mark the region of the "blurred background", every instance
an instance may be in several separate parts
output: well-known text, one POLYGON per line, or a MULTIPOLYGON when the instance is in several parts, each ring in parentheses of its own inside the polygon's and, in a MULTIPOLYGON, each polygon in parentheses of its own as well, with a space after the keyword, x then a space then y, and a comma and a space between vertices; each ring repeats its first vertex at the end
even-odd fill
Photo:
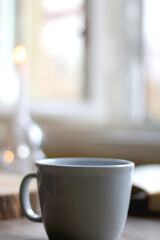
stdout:
POLYGON ((140 0, 67 0, 0 0, 0 149, 0 168, 12 171, 30 170, 35 159, 46 157, 72 157, 77 156, 122 158, 133 160, 136 164, 149 163, 158 163, 160 159, 160 32, 158 25, 160 18, 159 12, 160 6, 158 1, 140 0))

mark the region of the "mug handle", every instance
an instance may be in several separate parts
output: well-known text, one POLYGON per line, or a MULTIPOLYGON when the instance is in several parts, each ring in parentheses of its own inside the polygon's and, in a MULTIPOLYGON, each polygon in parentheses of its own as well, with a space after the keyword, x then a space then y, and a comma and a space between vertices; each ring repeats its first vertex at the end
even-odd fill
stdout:
POLYGON ((37 179, 37 175, 36 173, 32 173, 27 175, 23 178, 23 179, 20 186, 20 193, 19 191, 20 203, 21 207, 24 214, 29 220, 36 222, 42 222, 42 216, 35 213, 32 208, 31 206, 29 194, 29 185, 32 179, 35 178, 37 179))

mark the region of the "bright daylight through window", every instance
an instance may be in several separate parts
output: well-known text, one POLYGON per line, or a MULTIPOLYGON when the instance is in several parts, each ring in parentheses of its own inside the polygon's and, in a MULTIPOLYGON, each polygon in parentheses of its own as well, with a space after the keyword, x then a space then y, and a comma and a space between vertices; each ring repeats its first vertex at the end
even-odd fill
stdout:
POLYGON ((72 0, 66 1, 62 0, 58 1, 46 1, 44 0, 39 2, 36 7, 36 14, 35 25, 33 31, 33 40, 31 44, 33 57, 32 63, 33 69, 31 95, 33 98, 42 99, 71 99, 79 99, 83 97, 84 93, 84 75, 85 53, 85 8, 83 0, 72 0))
POLYGON ((154 123, 160 123, 160 112, 159 108, 160 102, 160 70, 159 66, 160 58, 160 33, 158 27, 155 27, 159 21, 159 11, 160 5, 158 1, 140 0, 119 1, 119 5, 116 1, 95 0, 91 1, 87 0, 54 0, 38 0, 34 1, 28 0, 0 0, 0 112, 9 111, 17 101, 20 89, 20 81, 13 57, 13 52, 16 45, 20 45, 24 46, 27 52, 27 63, 23 74, 27 79, 27 83, 32 113, 37 113, 49 115, 62 115, 68 112, 70 117, 77 115, 80 119, 85 117, 95 118, 101 115, 100 119, 104 122, 108 123, 116 124, 116 119, 126 124, 141 124, 148 120, 154 123))

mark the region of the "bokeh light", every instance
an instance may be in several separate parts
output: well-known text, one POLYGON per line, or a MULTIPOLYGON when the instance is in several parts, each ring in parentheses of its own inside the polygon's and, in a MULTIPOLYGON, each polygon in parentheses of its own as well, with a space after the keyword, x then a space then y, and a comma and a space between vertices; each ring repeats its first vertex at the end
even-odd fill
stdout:
POLYGON ((20 63, 22 63, 26 60, 27 56, 27 52, 25 47, 21 45, 17 45, 19 46, 16 46, 13 52, 13 58, 15 62, 19 64, 20 63))
POLYGON ((13 152, 6 150, 8 151, 4 151, 3 156, 3 160, 8 163, 12 163, 14 159, 14 155, 13 152))
POLYGON ((27 144, 23 144, 19 146, 17 150, 17 154, 20 159, 27 159, 29 157, 30 153, 30 149, 28 145, 27 144))

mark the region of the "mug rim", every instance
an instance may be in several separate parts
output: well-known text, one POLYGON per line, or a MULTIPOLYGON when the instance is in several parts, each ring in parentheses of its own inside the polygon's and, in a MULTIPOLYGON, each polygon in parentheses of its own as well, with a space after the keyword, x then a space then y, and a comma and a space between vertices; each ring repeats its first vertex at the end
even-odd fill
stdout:
POLYGON ((104 158, 86 157, 64 157, 62 158, 48 158, 37 160, 36 159, 35 165, 38 166, 60 167, 75 168, 115 168, 119 168, 134 167, 134 162, 133 162, 129 160, 114 158, 104 158), (84 164, 85 161, 91 162, 95 164, 84 164), (98 165, 98 161, 102 163, 98 165), (80 163, 81 161, 81 165, 80 163))

